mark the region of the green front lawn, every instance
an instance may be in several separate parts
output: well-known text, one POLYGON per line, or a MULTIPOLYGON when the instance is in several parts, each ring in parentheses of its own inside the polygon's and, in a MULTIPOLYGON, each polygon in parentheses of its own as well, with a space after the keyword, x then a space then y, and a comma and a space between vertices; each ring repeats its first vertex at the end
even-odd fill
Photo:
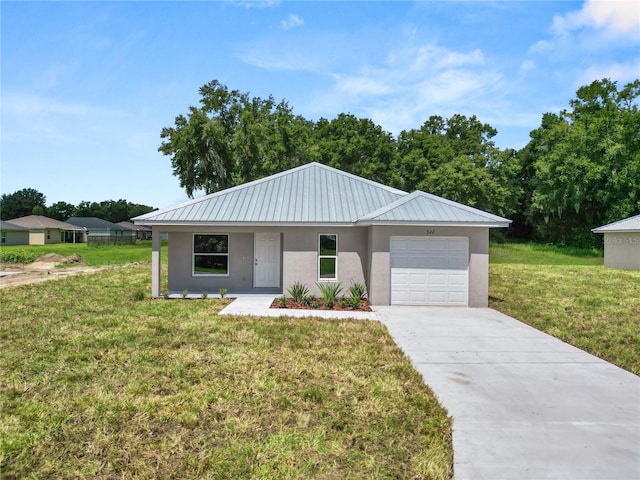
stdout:
POLYGON ((602 258, 586 252, 574 252, 553 251, 553 247, 524 244, 491 245, 490 286, 490 306, 573 345, 639 375, 640 371, 640 272, 606 269, 602 265, 602 258))
POLYGON ((216 314, 228 300, 137 300, 139 291, 149 294, 150 268, 148 264, 111 268, 94 274, 0 290, 0 469, 3 478, 350 478, 451 479, 452 471, 451 423, 446 413, 380 322, 276 318, 221 317, 216 314))

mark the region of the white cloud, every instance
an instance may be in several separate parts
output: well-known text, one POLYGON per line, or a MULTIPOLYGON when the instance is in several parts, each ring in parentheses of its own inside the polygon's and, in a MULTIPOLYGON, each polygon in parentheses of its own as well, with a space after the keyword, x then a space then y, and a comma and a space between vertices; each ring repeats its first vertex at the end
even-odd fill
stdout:
POLYGON ((574 87, 578 87, 589 84, 595 80, 599 80, 605 78, 613 79, 623 83, 631 82, 640 77, 640 59, 635 59, 627 62, 619 63, 610 63, 593 65, 588 68, 578 77, 574 83, 574 87))
POLYGON ((248 9, 255 8, 266 8, 276 6, 282 2, 279 0, 225 0, 225 2, 234 4, 234 5, 248 9))
POLYGON ((554 17, 552 29, 555 35, 562 36, 581 29, 593 29, 600 32, 606 37, 615 38, 623 38, 634 41, 640 41, 640 4, 635 0, 587 0, 581 10, 569 12, 567 14, 554 17))
MULTIPOLYGON (((449 116, 455 113, 477 114, 478 100, 489 91, 499 91, 503 75, 489 67, 485 67, 484 53, 479 50, 455 51, 432 43, 399 49, 382 54, 383 64, 361 66, 357 72, 346 71, 331 74, 334 81, 332 88, 316 95, 311 106, 318 114, 331 116, 339 111, 349 111, 357 115, 369 118, 394 134, 398 134, 402 129, 417 128, 431 115, 449 116)), ((486 110, 490 111, 493 106, 489 105, 486 110)))
POLYGON ((519 69, 520 73, 523 73, 534 70, 536 67, 536 63, 531 60, 524 60, 521 64, 519 69))
POLYGON ((3 109, 6 114, 10 114, 21 117, 38 117, 51 114, 56 115, 62 115, 83 116, 98 113, 97 109, 83 104, 78 103, 64 102, 57 99, 43 97, 31 94, 9 92, 3 94, 3 109))
POLYGON ((304 25, 304 19, 298 15, 290 13, 285 20, 282 20, 281 25, 283 29, 288 30, 304 25))

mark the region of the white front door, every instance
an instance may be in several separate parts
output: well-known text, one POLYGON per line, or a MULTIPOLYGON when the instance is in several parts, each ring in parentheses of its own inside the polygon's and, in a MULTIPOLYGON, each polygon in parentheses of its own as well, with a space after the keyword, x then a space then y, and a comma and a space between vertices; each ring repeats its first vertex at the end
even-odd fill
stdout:
POLYGON ((254 233, 254 287, 280 287, 280 233, 254 233))

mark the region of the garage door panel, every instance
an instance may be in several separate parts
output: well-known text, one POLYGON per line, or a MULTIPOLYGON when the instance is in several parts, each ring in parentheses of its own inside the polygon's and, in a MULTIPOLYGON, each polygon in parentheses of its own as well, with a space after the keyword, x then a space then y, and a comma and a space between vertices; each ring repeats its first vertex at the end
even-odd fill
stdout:
POLYGON ((392 237, 390 242, 391 248, 391 304, 432 305, 468 305, 468 239, 464 237, 392 237))
POLYGON ((452 253, 457 252, 466 254, 467 248, 468 243, 466 238, 452 239, 449 239, 448 246, 448 252, 452 253))
POLYGON ((425 291, 413 291, 409 292, 409 300, 411 304, 426 304, 427 300, 427 292, 425 291))
POLYGON ((458 257, 447 257, 447 264, 445 268, 451 269, 462 270, 466 270, 468 267, 468 260, 466 256, 464 258, 458 257))
POLYGON ((466 305, 467 304, 466 297, 466 292, 449 292, 448 295, 447 303, 450 304, 466 305))
POLYGON ((467 276, 464 274, 450 274, 448 277, 449 286, 458 287, 465 287, 466 289, 467 283, 467 276))
POLYGON ((410 284, 414 287, 423 287, 427 285, 428 281, 428 276, 426 272, 418 272, 412 271, 414 272, 409 273, 409 279, 410 284))
POLYGON ((444 273, 429 273, 428 278, 429 276, 429 285, 432 287, 443 287, 447 285, 447 275, 444 273))

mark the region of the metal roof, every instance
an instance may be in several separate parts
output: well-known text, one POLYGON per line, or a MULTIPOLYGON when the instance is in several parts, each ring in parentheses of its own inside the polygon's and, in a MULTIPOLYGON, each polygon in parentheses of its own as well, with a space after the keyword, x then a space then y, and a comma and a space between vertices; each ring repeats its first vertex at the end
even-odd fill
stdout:
POLYGON ((25 227, 6 221, 0 221, 0 230, 5 231, 28 231, 29 229, 25 227))
POLYGON ((37 215, 31 215, 9 220, 10 223, 30 229, 55 229, 71 231, 78 231, 82 229, 68 223, 59 221, 48 217, 37 215))
POLYGON ((432 225, 471 225, 502 226, 507 227, 511 220, 471 207, 420 191, 416 191, 392 203, 361 218, 358 223, 363 225, 376 224, 409 224, 432 225))
POLYGON ((408 193, 314 162, 287 171, 212 194, 172 207, 147 213, 132 219, 138 225, 197 225, 213 223, 217 225, 304 225, 341 224, 345 225, 398 224, 493 226, 508 226, 510 220, 423 192, 408 193))
POLYGON ((117 222, 117 224, 124 228, 140 232, 152 232, 152 229, 148 227, 141 225, 136 225, 130 222, 124 221, 120 221, 122 222, 117 222))
POLYGON ((228 223, 309 224, 342 223, 351 224, 367 213, 390 203, 407 194, 402 191, 314 162, 287 171, 199 198, 174 207, 152 212, 135 218, 135 222, 140 224, 185 223, 198 223, 205 222, 228 223))
POLYGON ((96 217, 71 217, 66 221, 70 224, 89 229, 106 229, 120 231, 129 231, 130 229, 103 219, 96 217))
POLYGON ((640 232, 640 214, 621 220, 596 228, 592 229, 592 232, 597 233, 609 233, 640 232))

